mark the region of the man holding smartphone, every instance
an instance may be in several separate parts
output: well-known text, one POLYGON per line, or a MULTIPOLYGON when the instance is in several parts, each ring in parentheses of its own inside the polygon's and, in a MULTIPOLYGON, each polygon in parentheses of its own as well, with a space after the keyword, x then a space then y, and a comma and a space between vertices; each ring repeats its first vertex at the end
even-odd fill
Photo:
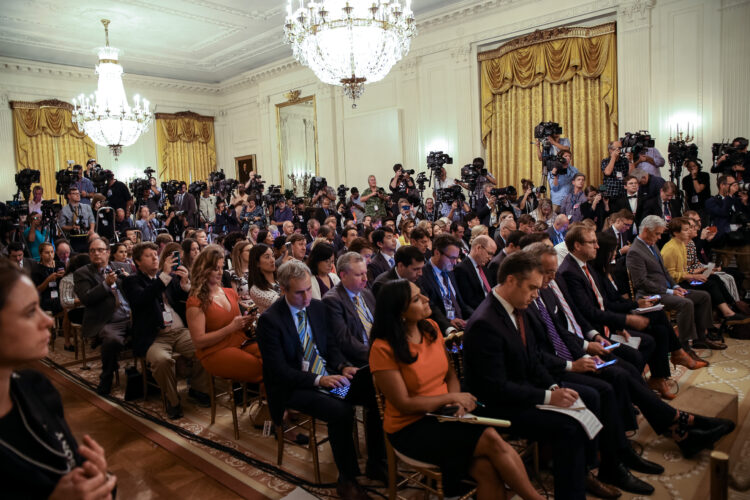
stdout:
POLYGON ((133 259, 139 271, 123 281, 123 290, 133 310, 133 350, 136 357, 145 357, 153 375, 167 399, 167 415, 171 420, 183 416, 180 397, 177 391, 174 354, 178 354, 192 362, 191 386, 187 396, 196 404, 203 407, 210 406, 208 392, 208 378, 201 364, 195 357, 195 348, 191 340, 185 316, 185 303, 190 287, 190 283, 187 269, 180 264, 179 251, 169 255, 163 262, 159 262, 156 244, 147 241, 134 246, 133 259))

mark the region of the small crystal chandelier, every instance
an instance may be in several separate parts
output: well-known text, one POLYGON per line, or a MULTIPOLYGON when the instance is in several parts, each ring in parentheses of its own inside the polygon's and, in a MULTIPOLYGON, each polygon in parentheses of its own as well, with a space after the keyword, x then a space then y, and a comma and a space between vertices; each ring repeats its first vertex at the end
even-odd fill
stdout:
POLYGON ((295 58, 303 65, 310 67, 321 81, 334 85, 342 85, 345 94, 354 101, 363 93, 365 83, 374 83, 385 77, 395 63, 408 53, 411 40, 416 35, 416 30, 413 13, 410 6, 411 0, 406 0, 404 5, 394 0, 299 0, 299 7, 293 12, 292 0, 289 0, 284 30, 286 42, 291 44, 295 58))
POLYGON ((83 94, 73 101, 72 119, 96 144, 109 147, 116 160, 122 151, 122 148, 133 144, 143 132, 147 130, 152 117, 147 100, 135 95, 132 108, 128 104, 122 80, 123 69, 118 60, 119 50, 109 46, 108 31, 109 20, 104 19, 100 21, 104 24, 106 45, 98 50, 99 63, 96 67, 98 78, 98 86, 95 94, 85 98, 83 94))

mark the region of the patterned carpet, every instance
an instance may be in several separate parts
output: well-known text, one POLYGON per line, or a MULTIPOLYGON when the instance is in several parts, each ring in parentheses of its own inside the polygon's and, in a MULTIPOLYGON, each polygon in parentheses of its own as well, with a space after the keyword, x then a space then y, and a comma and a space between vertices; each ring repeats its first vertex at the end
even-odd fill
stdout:
MULTIPOLYGON (((311 455, 305 448, 286 445, 284 455, 283 472, 293 475, 281 477, 276 468, 276 440, 272 437, 264 437, 262 431, 252 426, 246 414, 238 410, 240 440, 234 440, 231 412, 223 406, 218 406, 215 424, 210 425, 210 409, 196 407, 183 397, 184 418, 171 422, 190 434, 207 438, 249 457, 250 462, 188 439, 149 420, 140 419, 157 432, 205 460, 219 466, 233 476, 269 498, 278 499, 294 493, 294 497, 301 498, 300 485, 309 493, 320 498, 335 498, 335 489, 330 487, 320 488, 312 484, 313 478, 311 455)), ((690 386, 738 395, 738 429, 719 443, 717 448, 730 453, 730 470, 738 480, 750 477, 750 404, 746 397, 750 389, 750 342, 727 339, 728 349, 724 351, 705 351, 701 352, 712 364, 707 368, 692 372, 680 367, 672 374, 679 385, 678 402, 690 386)), ((656 435, 644 421, 640 427, 633 439, 643 447, 644 456, 665 466, 667 472, 660 476, 638 475, 656 487, 656 492, 650 497, 640 497, 624 493, 621 499, 643 499, 703 500, 708 498, 708 451, 690 460, 683 459, 677 447, 671 440, 656 435)), ((99 360, 89 361, 91 370, 80 370, 80 361, 76 362, 72 353, 62 350, 62 341, 58 338, 56 351, 50 353, 50 360, 68 369, 67 377, 76 382, 91 387, 96 385, 100 368, 99 360)), ((331 457, 329 445, 323 444, 319 450, 322 480, 329 487, 336 478, 336 470, 331 457)), ((141 409, 159 419, 166 420, 159 396, 150 396, 145 403, 141 400, 136 402, 141 409)), ((123 396, 125 383, 124 368, 133 364, 126 356, 121 363, 121 385, 113 388, 113 405, 123 396)), ((742 493, 730 490, 730 499, 750 500, 750 493, 742 493)), ((371 493, 384 495, 384 488, 373 488, 371 493)), ((360 444, 364 450, 363 430, 360 425, 360 444)), ((184 381, 180 382, 180 392, 185 395, 184 381)), ((320 433, 325 435, 325 427, 320 427, 320 433)), ((551 482, 551 478, 546 477, 544 483, 551 482)))

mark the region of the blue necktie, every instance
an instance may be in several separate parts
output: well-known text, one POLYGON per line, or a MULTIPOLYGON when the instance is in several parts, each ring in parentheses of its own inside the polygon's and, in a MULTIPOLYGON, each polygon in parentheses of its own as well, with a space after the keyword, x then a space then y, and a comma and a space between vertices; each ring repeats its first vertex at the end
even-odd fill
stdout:
POLYGON ((569 350, 559 335, 540 296, 536 300, 536 305, 546 325, 550 340, 552 343, 557 355, 567 361, 573 361, 573 358, 569 350))

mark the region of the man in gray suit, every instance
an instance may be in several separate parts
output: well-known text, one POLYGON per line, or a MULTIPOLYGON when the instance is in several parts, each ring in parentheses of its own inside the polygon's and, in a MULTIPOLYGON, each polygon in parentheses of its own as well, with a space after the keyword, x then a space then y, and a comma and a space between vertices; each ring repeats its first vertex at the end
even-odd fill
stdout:
POLYGON ((675 312, 680 339, 687 352, 691 352, 688 344, 688 340, 693 340, 692 346, 696 348, 726 349, 726 345, 721 342, 707 338, 707 331, 712 325, 712 308, 710 296, 707 292, 696 290, 686 290, 675 283, 665 268, 660 252, 656 245, 666 229, 666 221, 654 214, 644 218, 640 225, 640 233, 631 246, 626 257, 626 261, 636 295, 640 297, 659 294, 666 310, 675 312))
POLYGON ((108 241, 102 238, 92 240, 89 245, 90 264, 78 269, 74 274, 74 291, 85 307, 82 325, 83 336, 89 338, 100 337, 102 345, 101 353, 102 367, 97 393, 105 396, 110 392, 114 373, 117 368, 118 356, 124 345, 131 320, 131 311, 130 306, 120 289, 121 278, 127 276, 123 265, 115 262, 109 263, 110 251, 108 241))

